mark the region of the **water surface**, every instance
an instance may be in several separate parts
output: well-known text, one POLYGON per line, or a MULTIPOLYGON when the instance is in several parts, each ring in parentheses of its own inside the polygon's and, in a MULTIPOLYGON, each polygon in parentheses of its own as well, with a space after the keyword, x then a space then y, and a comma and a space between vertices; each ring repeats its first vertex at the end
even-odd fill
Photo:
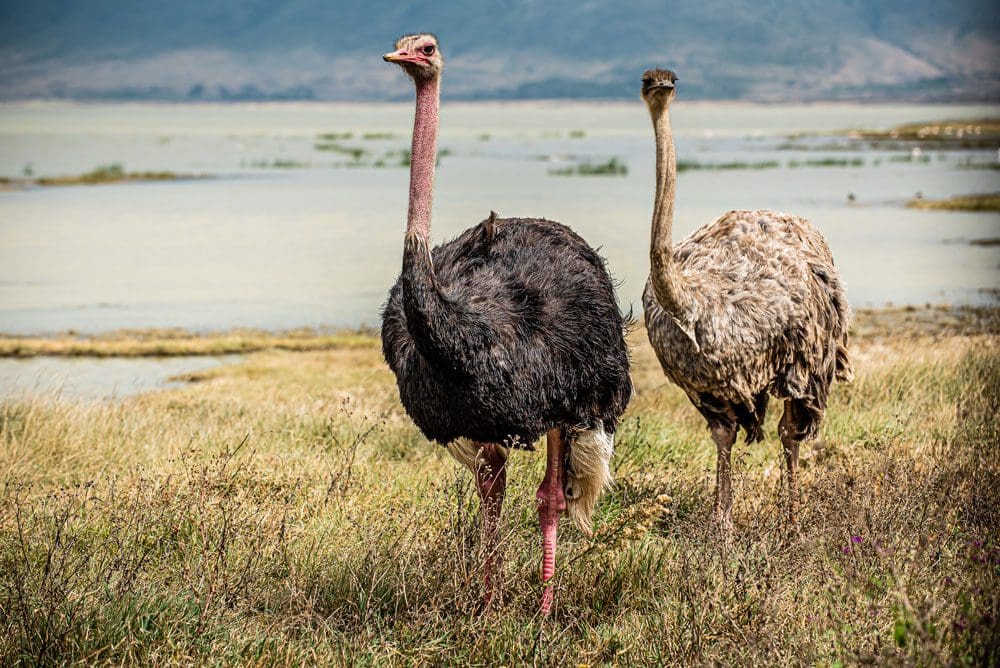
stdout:
MULTIPOLYGON (((382 154, 407 147, 413 108, 409 104, 115 105, 23 104, 0 106, 0 176, 78 174, 102 164, 121 163, 129 170, 167 170, 214 175, 212 179, 86 187, 40 188, 0 192, 0 331, 12 333, 99 332, 125 327, 178 326, 202 331, 242 326, 278 329, 314 325, 353 326, 378 323, 378 309, 398 272, 407 195, 407 169, 334 167, 345 156, 315 149, 320 132, 353 132, 341 144, 382 154), (294 169, 259 168, 276 160, 309 165, 294 169), (363 140, 364 132, 391 133, 390 139, 363 140)), ((959 169, 963 160, 996 161, 997 150, 930 153, 930 162, 893 162, 907 153, 825 151, 829 138, 804 139, 819 148, 809 151, 778 150, 788 134, 852 128, 886 128, 910 121, 998 116, 998 107, 926 106, 675 104, 673 115, 679 158, 707 163, 779 160, 781 169, 685 172, 679 176, 675 231, 677 239, 732 208, 774 208, 811 218, 829 240, 855 306, 931 302, 982 303, 1000 283, 1000 254, 996 248, 969 245, 971 239, 1000 236, 998 214, 913 211, 901 205, 917 193, 930 198, 998 190, 998 171, 959 169), (862 157, 862 167, 788 169, 788 160, 862 157)), ((647 110, 640 104, 444 104, 440 144, 452 153, 442 158, 437 180, 433 237, 445 241, 494 210, 505 216, 542 216, 570 224, 605 254, 620 283, 622 304, 637 306, 648 266, 647 246, 653 193, 653 141, 647 110), (548 171, 581 159, 602 160, 616 156, 628 166, 627 177, 556 177, 548 171)))
POLYGON ((207 369, 236 361, 240 357, 231 355, 216 357, 183 357, 139 359, 129 358, 58 358, 0 359, 0 397, 26 397, 38 395, 63 399, 91 401, 121 398, 141 392, 178 386, 182 383, 170 380, 173 376, 207 369))

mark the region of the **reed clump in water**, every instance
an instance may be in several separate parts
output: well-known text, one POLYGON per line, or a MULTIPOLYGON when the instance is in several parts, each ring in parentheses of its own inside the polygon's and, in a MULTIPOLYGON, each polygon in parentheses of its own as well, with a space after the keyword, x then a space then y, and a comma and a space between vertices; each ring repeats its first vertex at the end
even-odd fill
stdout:
POLYGON ((10 182, 18 182, 23 185, 54 186, 89 185, 97 185, 127 182, 160 181, 171 181, 175 180, 205 178, 203 175, 180 174, 170 171, 128 171, 119 163, 99 166, 88 172, 76 175, 49 176, 45 177, 7 180, 10 182))
POLYGON ((994 212, 1000 211, 1000 193, 990 193, 986 194, 976 194, 950 197, 945 199, 925 199, 921 198, 908 200, 907 206, 910 208, 930 210, 967 211, 994 212))
POLYGON ((628 172, 628 167, 623 161, 616 157, 613 157, 604 162, 582 162, 568 167, 551 169, 549 171, 549 175, 562 176, 625 176, 628 172))

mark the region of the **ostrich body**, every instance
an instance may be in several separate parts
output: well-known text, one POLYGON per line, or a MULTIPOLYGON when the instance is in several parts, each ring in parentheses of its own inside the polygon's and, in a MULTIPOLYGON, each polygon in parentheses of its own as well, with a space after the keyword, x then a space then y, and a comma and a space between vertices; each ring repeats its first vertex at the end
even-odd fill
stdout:
MULTIPOLYGON (((492 596, 498 554, 499 516, 506 480, 505 462, 510 448, 529 448, 543 434, 547 434, 547 467, 537 498, 543 542, 542 582, 554 576, 557 522, 564 509, 583 530, 589 530, 593 505, 611 479, 609 465, 615 428, 632 392, 622 318, 603 259, 569 228, 549 220, 490 217, 449 242, 431 249, 429 235, 438 120, 439 81, 443 65, 436 37, 426 34, 404 36, 383 59, 400 64, 416 84, 416 105, 411 160, 410 198, 401 276, 389 293, 382 324, 383 354, 395 376, 404 408, 426 437, 447 446, 451 454, 474 473, 482 503, 487 604, 492 596)), ((544 588, 541 611, 547 615, 552 605, 553 589, 544 588)))
POLYGON ((643 295, 647 333, 665 374, 683 390, 707 421, 718 450, 714 521, 725 530, 731 526, 730 454, 740 428, 744 430, 748 444, 763 439, 762 426, 770 394, 784 401, 784 412, 778 428, 784 451, 789 516, 794 522, 797 502, 796 477, 799 443, 816 436, 833 379, 849 380, 852 374, 847 345, 851 316, 844 289, 825 238, 810 222, 798 217, 768 210, 732 210, 675 245, 671 243, 676 164, 669 114, 676 78, 672 71, 656 69, 644 73, 642 94, 652 116, 656 140, 656 191, 651 238, 651 271, 643 295))

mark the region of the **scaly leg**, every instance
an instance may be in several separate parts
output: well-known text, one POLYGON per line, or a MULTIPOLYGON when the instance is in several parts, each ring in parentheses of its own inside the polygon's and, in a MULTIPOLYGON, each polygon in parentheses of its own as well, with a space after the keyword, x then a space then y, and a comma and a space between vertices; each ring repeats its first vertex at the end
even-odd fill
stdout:
POLYGON ((543 555, 541 573, 541 581, 543 585, 543 593, 540 612, 544 617, 550 613, 554 596, 554 588, 547 583, 554 576, 558 521, 560 516, 565 510, 567 505, 564 493, 565 475, 565 444, 561 429, 552 429, 547 434, 547 462, 545 476, 536 494, 542 539, 543 555))
POLYGON ((499 545, 500 528, 499 523, 500 513, 505 494, 506 478, 505 466, 506 458, 503 448, 493 443, 477 443, 479 450, 476 473, 476 485, 481 501, 481 506, 483 529, 482 548, 483 558, 484 586, 483 609, 488 608, 502 580, 502 556, 499 545))
POLYGON ((798 430, 795 417, 795 410, 792 400, 785 400, 785 410, 779 423, 779 434, 782 442, 785 465, 784 477, 786 485, 788 522, 792 524, 797 522, 798 493, 797 488, 797 475, 799 448, 798 430))
POLYGON ((717 476, 715 496, 714 522, 718 528, 724 535, 728 535, 732 529, 731 451, 737 436, 737 429, 735 425, 715 425, 711 431, 713 440, 717 446, 717 476))

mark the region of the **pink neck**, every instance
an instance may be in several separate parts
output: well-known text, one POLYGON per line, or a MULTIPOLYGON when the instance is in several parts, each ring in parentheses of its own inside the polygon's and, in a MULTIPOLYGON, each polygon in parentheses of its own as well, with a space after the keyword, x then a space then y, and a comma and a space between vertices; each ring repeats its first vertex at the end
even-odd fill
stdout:
POLYGON ((430 222, 437 150, 437 134, 439 122, 439 78, 424 80, 416 80, 416 103, 411 153, 409 201, 407 224, 407 236, 416 235, 428 241, 430 232, 430 222))

